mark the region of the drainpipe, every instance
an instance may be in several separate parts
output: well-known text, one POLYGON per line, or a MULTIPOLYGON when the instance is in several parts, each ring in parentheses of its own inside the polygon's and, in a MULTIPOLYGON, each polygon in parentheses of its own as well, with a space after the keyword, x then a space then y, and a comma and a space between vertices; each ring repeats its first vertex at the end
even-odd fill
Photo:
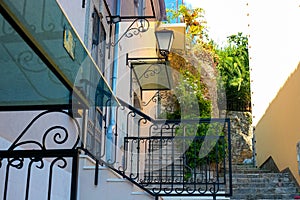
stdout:
MULTIPOLYGON (((113 139, 113 128, 115 125, 116 121, 115 116, 115 112, 116 108, 115 107, 111 107, 110 110, 110 122, 108 128, 106 138, 107 136, 106 144, 106 148, 107 150, 106 155, 106 159, 108 162, 113 160, 112 159, 113 139)), ((118 67, 118 45, 115 45, 114 47, 113 66, 112 73, 112 77, 111 88, 113 93, 116 94, 116 86, 118 67)), ((119 37, 119 23, 115 23, 115 28, 114 41, 117 41, 119 37)), ((120 15, 120 0, 116 0, 116 15, 120 15)))

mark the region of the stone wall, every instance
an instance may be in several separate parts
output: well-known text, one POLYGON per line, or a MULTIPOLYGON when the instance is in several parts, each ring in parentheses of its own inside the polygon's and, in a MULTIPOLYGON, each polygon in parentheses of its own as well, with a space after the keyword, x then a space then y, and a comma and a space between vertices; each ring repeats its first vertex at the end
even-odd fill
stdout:
POLYGON ((246 158, 247 159, 252 159, 253 154, 252 147, 253 130, 251 124, 252 120, 252 116, 250 112, 249 112, 228 111, 227 114, 227 118, 230 118, 231 124, 231 129, 232 159, 232 163, 235 164, 243 164, 246 158))

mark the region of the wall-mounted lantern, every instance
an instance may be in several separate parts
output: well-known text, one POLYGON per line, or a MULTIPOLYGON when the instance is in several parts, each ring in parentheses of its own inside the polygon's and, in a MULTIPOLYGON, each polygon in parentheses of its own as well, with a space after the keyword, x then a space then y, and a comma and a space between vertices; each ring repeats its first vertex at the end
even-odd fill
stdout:
POLYGON ((164 29, 162 30, 155 31, 155 34, 157 42, 160 55, 164 57, 167 61, 167 58, 172 46, 174 38, 174 32, 171 30, 164 29))

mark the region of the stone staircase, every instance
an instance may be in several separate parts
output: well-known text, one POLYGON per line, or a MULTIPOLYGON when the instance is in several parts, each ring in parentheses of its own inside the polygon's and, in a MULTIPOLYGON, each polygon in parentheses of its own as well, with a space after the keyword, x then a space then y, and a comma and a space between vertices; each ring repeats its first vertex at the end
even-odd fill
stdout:
POLYGON ((268 200, 266 199, 272 200, 277 199, 292 200, 297 192, 297 187, 295 183, 289 173, 273 173, 269 171, 265 170, 257 169, 250 165, 233 165, 232 170, 233 168, 233 196, 229 199, 246 200, 254 200, 263 199, 268 200))
MULTIPOLYGON (((165 140, 161 143, 157 141, 153 141, 150 154, 148 153, 145 160, 145 180, 149 180, 151 181, 155 180, 159 180, 163 182, 168 182, 172 180, 177 182, 178 181, 182 181, 183 179, 182 169, 183 165, 182 152, 177 151, 177 149, 172 147, 172 143, 168 142, 169 140, 165 140)), ((172 135, 170 132, 164 131, 164 136, 167 137, 172 135)), ((160 136, 160 132, 153 135, 156 136, 160 136)))
MULTIPOLYGON (((184 167, 185 163, 182 150, 172 147, 178 141, 172 141, 169 139, 163 139, 164 142, 152 141, 151 151, 146 154, 145 159, 145 165, 144 178, 146 181, 145 188, 149 189, 156 188, 157 191, 162 186, 162 195, 164 192, 164 190, 168 192, 172 187, 172 189, 177 188, 179 192, 182 189, 192 188, 195 187, 192 183, 186 183, 184 177, 183 170, 193 170, 188 167, 184 167), (161 186, 158 181, 164 182, 161 186), (153 182, 151 183, 147 185, 147 181, 153 182), (186 184, 182 184, 183 181, 186 184)), ((214 198, 211 196, 193 196, 192 194, 189 196, 181 196, 174 191, 169 194, 175 195, 177 196, 162 196, 161 199, 166 200, 209 200, 214 198)), ((171 137, 173 133, 163 130, 163 137, 171 137)), ((219 196, 215 199, 220 200, 229 200, 229 197, 219 196)), ((160 132, 152 134, 154 136, 161 136, 160 132)), ((223 193, 223 185, 220 193, 224 194, 223 193)), ((186 195, 186 190, 182 193, 186 195)), ((207 193, 211 194, 208 190, 207 193)), ((207 175, 208 177, 213 175, 207 175)))
MULTIPOLYGON (((232 165, 233 173, 232 177, 233 183, 233 196, 229 198, 230 197, 217 197, 217 199, 247 200, 262 200, 260 199, 269 200, 279 199, 288 200, 293 200, 298 190, 296 184, 292 178, 289 173, 275 173, 265 170, 258 169, 250 165, 232 165)), ((172 199, 176 200, 195 199, 212 199, 212 197, 181 197, 164 197, 163 199, 167 200, 172 199)))
MULTIPOLYGON (((110 169, 106 167, 99 167, 98 174, 99 179, 96 186, 94 182, 95 174, 95 162, 89 157, 85 155, 80 155, 79 164, 79 175, 78 190, 79 188, 78 195, 78 200, 97 200, 101 199, 110 200, 120 200, 118 199, 127 200, 153 200, 156 198, 137 187, 129 181, 121 176, 110 169)), ((162 200, 162 198, 157 199, 162 200)))
MULTIPOLYGON (((233 197, 217 197, 217 199, 249 200, 272 200, 276 199, 293 200, 296 195, 298 190, 297 185, 289 173, 276 173, 266 170, 258 169, 250 165, 245 164, 243 165, 232 165, 233 197)), ((168 142, 161 144, 157 142, 152 148, 151 157, 149 164, 147 158, 145 160, 145 179, 147 180, 159 179, 164 182, 172 179, 173 180, 182 181, 183 177, 182 171, 182 160, 181 153, 173 150, 173 157, 172 159, 170 148, 171 143, 168 142), (151 169, 149 174, 149 169, 151 169)), ((194 196, 186 197, 174 196, 172 197, 162 197, 166 200, 205 199, 212 199, 212 197, 192 197, 194 196)), ((159 188, 159 185, 149 185, 145 188, 151 187, 149 189, 154 186, 159 188)), ((164 136, 170 136, 170 134, 164 132, 164 136)), ((158 132, 157 136, 159 136, 158 132)))

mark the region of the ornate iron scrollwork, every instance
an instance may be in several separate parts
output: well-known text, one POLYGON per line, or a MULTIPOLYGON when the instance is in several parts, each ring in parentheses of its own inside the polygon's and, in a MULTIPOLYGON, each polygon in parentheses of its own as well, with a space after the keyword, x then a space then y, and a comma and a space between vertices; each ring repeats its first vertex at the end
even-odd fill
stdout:
POLYGON ((148 102, 143 102, 143 106, 146 106, 150 104, 150 102, 154 102, 155 103, 163 99, 167 99, 168 97, 168 95, 164 95, 161 93, 159 92, 161 91, 157 91, 150 99, 148 102))
MULTIPOLYGON (((68 177, 69 173, 68 170, 72 169, 72 173, 76 173, 73 169, 78 165, 76 160, 78 155, 80 127, 76 119, 72 118, 68 112, 60 110, 53 111, 44 111, 35 116, 12 143, 7 150, 0 150, 0 169, 4 171, 4 189, 3 198, 6 199, 11 195, 9 191, 12 186, 11 180, 17 173, 19 177, 21 171, 27 172, 23 174, 25 182, 23 185, 25 190, 24 197, 25 199, 29 199, 30 193, 37 184, 34 180, 38 177, 49 177, 45 179, 47 191, 46 192, 49 200, 51 199, 52 189, 55 183, 53 181, 58 169, 65 169, 64 174, 68 177), (36 173, 37 168, 40 172, 36 173), (20 172, 15 171, 20 169, 20 172)), ((69 182, 73 184, 77 180, 72 178, 69 182)), ((74 195, 74 191, 70 192, 71 200, 74 195)))
POLYGON ((156 63, 154 64, 152 64, 148 66, 146 70, 145 70, 141 76, 142 77, 137 78, 140 80, 142 78, 149 78, 154 76, 158 74, 163 70, 163 66, 156 63))
POLYGON ((70 117, 68 112, 64 111, 46 111, 37 115, 27 126, 9 148, 8 150, 11 151, 15 150, 17 148, 22 148, 22 146, 30 145, 32 150, 33 149, 42 150, 52 149, 56 149, 59 145, 63 147, 62 145, 67 144, 69 137, 70 134, 67 128, 60 125, 57 125, 49 127, 40 138, 24 139, 24 136, 29 134, 29 130, 39 119, 41 120, 44 116, 46 120, 46 118, 49 114, 58 113, 62 113, 60 114, 66 115, 72 119, 77 131, 75 138, 73 138, 73 144, 68 144, 69 145, 68 149, 75 149, 79 142, 79 136, 80 130, 78 122, 74 119, 70 117), (50 134, 52 134, 52 138, 53 140, 51 144, 52 146, 48 148, 47 145, 51 141, 47 140, 49 138, 50 134))
MULTIPOLYGON (((109 45, 113 46, 116 46, 120 41, 123 37, 131 38, 132 37, 144 32, 148 31, 148 30, 150 26, 149 20, 145 18, 146 19, 142 19, 138 18, 132 22, 126 30, 119 38, 116 42, 113 42, 109 45), (137 22, 138 24, 138 26, 137 27, 133 27, 137 22)), ((110 23, 112 23, 111 21, 110 23)))

